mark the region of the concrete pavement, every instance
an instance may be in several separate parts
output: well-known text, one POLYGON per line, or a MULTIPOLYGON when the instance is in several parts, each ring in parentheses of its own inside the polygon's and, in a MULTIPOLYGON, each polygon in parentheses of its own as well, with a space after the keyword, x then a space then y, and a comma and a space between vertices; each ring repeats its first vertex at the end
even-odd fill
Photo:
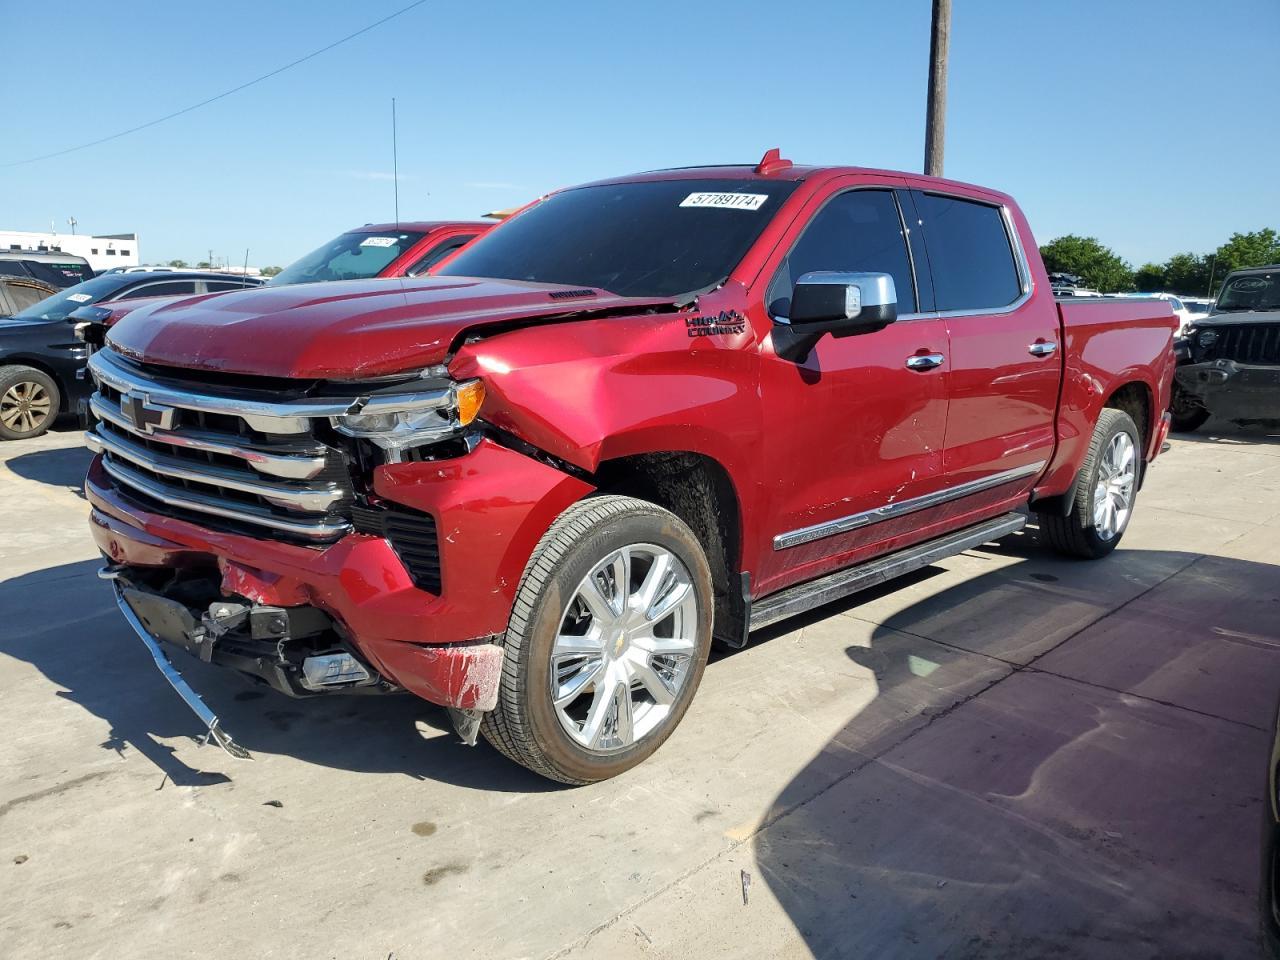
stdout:
POLYGON ((295 702, 191 661, 182 669, 258 760, 246 764, 194 743, 197 725, 119 618, 101 582, 76 486, 88 459, 72 429, 0 449, 0 872, 0 957, 320 957, 413 960, 438 957, 1253 957, 1260 801, 1271 717, 1280 687, 1280 449, 1275 436, 1210 426, 1175 442, 1150 476, 1121 550, 1097 564, 1058 560, 1026 532, 756 637, 746 650, 714 660, 683 726, 649 763, 610 783, 565 790, 511 765, 486 746, 459 747, 442 712, 409 697, 295 702))

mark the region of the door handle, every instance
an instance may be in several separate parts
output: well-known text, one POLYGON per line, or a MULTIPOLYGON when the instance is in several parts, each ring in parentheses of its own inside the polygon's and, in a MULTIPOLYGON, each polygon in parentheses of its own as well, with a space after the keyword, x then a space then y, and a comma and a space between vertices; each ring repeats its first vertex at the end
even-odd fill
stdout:
POLYGON ((938 353, 932 353, 930 354, 919 354, 908 357, 905 362, 907 368, 918 372, 931 370, 940 366, 945 362, 945 355, 938 353))
POLYGON ((1041 357, 1049 356, 1055 352, 1057 348, 1057 343, 1050 341, 1038 341, 1029 345, 1028 352, 1034 356, 1041 357))

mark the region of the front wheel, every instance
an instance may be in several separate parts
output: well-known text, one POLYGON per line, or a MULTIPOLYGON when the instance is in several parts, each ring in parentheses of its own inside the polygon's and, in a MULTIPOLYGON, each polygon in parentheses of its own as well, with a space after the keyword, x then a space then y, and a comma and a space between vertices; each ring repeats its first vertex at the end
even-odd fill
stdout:
POLYGON ((16 440, 37 437, 45 432, 57 416, 61 400, 58 388, 53 379, 39 369, 26 366, 13 366, 0 369, 0 440, 16 440))
POLYGON ((1176 381, 1173 386, 1172 399, 1170 410, 1171 416, 1171 430, 1178 432, 1191 432, 1197 429, 1209 419, 1210 413, 1196 397, 1181 388, 1176 381))
POLYGON ((1048 513, 1040 515, 1040 525, 1051 546, 1060 553, 1090 559, 1100 558, 1114 550, 1124 533, 1131 517, 1137 490, 1137 480, 1141 462, 1140 436, 1134 421, 1121 410, 1106 407, 1101 412, 1076 484, 1076 491, 1071 513, 1065 517, 1048 513))
POLYGON ((677 516, 651 503, 627 497, 600 495, 573 505, 555 521, 534 550, 521 583, 504 640, 505 656, 497 707, 483 718, 482 733, 500 752, 540 774, 563 783, 582 784, 610 778, 642 762, 665 741, 685 713, 701 679, 710 646, 714 603, 708 562, 696 536, 677 516))

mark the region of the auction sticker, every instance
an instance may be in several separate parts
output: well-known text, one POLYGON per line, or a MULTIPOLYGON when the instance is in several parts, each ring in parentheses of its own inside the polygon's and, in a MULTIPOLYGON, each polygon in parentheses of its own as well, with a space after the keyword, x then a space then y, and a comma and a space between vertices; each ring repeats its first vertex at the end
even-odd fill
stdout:
POLYGON ((390 247, 395 245, 398 239, 394 237, 370 236, 361 241, 360 246, 381 247, 390 247))
POLYGON ((759 209, 768 198, 766 194, 742 193, 727 193, 699 192, 690 194, 680 203, 680 207, 706 207, 754 211, 759 209))
POLYGON ((86 302, 92 299, 92 295, 80 293, 78 294, 72 294, 67 297, 67 299, 73 302, 82 303, 86 302))

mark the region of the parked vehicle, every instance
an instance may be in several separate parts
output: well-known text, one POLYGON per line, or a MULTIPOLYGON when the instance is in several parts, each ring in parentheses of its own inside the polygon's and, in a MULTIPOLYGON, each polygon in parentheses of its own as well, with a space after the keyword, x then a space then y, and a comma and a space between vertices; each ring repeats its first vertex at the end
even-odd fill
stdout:
POLYGON ((14 315, 11 320, 0 325, 0 440, 26 439, 44 433, 60 413, 75 412, 79 401, 88 397, 93 384, 78 373, 88 355, 87 345, 75 335, 75 322, 68 322, 76 309, 96 304, 136 303, 141 298, 178 297, 260 285, 261 280, 215 274, 173 272, 158 278, 152 274, 116 274, 96 277, 48 296, 14 315))
POLYGON ((7 318, 22 311, 57 292, 56 288, 51 285, 33 278, 0 275, 0 319, 7 318))
POLYGON ((33 278, 59 289, 64 289, 94 277, 95 273, 85 258, 75 255, 56 252, 23 250, 11 251, 0 252, 0 275, 33 278))
POLYGON ((127 315, 88 362, 98 385, 87 489, 93 529, 122 613, 216 741, 245 754, 166 657, 177 647, 296 696, 405 689, 449 709, 465 741, 482 733, 505 755, 554 780, 580 784, 614 776, 650 756, 680 722, 698 686, 711 642, 740 648, 750 631, 1022 528, 1030 505, 1050 543, 1071 557, 1104 557, 1122 539, 1146 470, 1167 435, 1174 319, 1166 303, 1111 300, 1055 303, 1028 223, 1010 197, 984 188, 904 173, 795 166, 772 151, 757 165, 664 170, 562 190, 515 214, 423 279, 257 289, 127 315))
POLYGON ((301 283, 403 276, 414 277, 423 275, 433 266, 491 227, 492 223, 463 221, 430 221, 393 224, 371 224, 345 232, 292 264, 268 281, 272 287, 301 283))
POLYGON ((1184 431, 1197 430, 1212 414, 1241 423, 1280 421, 1280 264, 1234 271, 1227 276, 1209 316, 1194 321, 1179 344, 1179 363, 1172 400, 1173 429, 1184 431))

